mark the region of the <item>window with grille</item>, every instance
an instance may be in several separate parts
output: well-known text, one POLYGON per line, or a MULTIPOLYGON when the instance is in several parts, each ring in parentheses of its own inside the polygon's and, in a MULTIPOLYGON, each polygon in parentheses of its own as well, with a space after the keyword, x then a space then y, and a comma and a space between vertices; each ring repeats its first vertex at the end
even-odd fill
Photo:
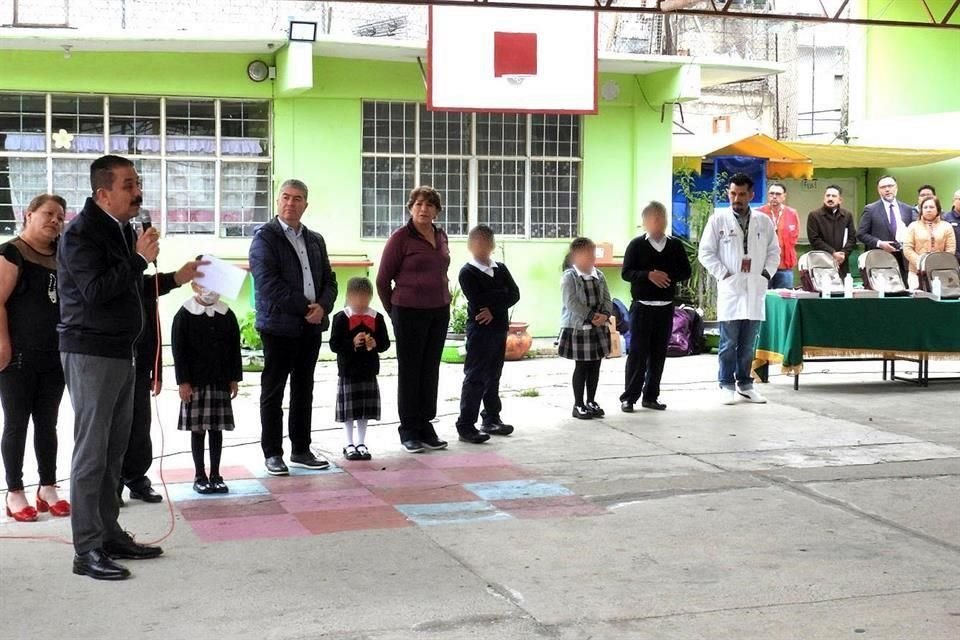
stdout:
POLYGON ((476 223, 488 224, 497 234, 535 238, 565 238, 577 236, 579 225, 579 193, 581 162, 580 117, 567 115, 481 114, 430 112, 424 106, 412 103, 369 101, 363 103, 362 166, 362 233, 364 237, 385 237, 407 221, 406 200, 409 190, 422 183, 439 189, 445 206, 438 222, 451 235, 463 235, 476 223))
POLYGON ((268 220, 271 212, 271 130, 269 102, 257 101, 51 94, 22 94, 0 93, 0 233, 13 234, 31 197, 44 192, 56 192, 68 201, 68 218, 79 212, 90 193, 89 166, 92 160, 106 153, 125 155, 135 163, 143 184, 144 205, 163 234, 215 234, 222 237, 249 237, 256 226, 268 220))

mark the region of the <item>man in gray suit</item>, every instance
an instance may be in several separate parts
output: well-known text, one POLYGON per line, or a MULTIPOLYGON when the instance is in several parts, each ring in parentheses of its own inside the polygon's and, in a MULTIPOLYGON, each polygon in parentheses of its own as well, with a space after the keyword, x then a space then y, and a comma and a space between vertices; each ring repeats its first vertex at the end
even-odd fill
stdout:
POLYGON ((140 180, 131 160, 110 154, 92 162, 90 172, 92 194, 77 217, 65 229, 57 253, 58 279, 61 319, 58 329, 62 364, 75 415, 70 497, 72 504, 71 521, 75 551, 73 573, 103 580, 124 580, 131 573, 115 560, 155 558, 163 552, 159 547, 139 544, 119 526, 117 489, 131 430, 137 343, 146 328, 143 306, 143 272, 159 253, 158 233, 152 228, 137 236, 129 223, 138 214, 142 200, 140 180))
POLYGON ((907 228, 912 221, 912 207, 897 200, 898 187, 895 179, 890 176, 883 176, 878 180, 877 187, 880 199, 866 206, 862 213, 857 232, 857 239, 864 244, 866 250, 880 249, 894 255, 906 283, 906 262, 903 255, 901 242, 907 228))

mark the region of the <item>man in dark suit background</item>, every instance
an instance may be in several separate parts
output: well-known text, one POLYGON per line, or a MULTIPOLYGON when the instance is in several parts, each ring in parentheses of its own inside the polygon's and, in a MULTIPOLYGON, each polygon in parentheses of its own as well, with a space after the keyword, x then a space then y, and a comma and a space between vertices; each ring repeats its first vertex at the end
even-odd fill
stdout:
POLYGON ((857 232, 857 239, 864 244, 866 250, 880 249, 892 254, 897 260, 906 283, 906 262, 903 255, 901 241, 906 230, 912 221, 912 207, 897 200, 897 181, 891 176, 883 176, 878 180, 877 187, 880 199, 867 205, 863 210, 857 232))

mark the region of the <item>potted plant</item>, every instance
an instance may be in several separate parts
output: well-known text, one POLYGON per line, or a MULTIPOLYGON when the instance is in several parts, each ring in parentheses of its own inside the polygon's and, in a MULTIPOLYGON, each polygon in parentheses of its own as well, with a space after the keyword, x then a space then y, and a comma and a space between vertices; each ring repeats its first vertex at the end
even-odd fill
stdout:
POLYGON ((711 189, 698 189, 694 172, 686 168, 677 171, 674 175, 675 182, 688 203, 688 215, 689 239, 682 240, 691 266, 691 278, 681 286, 679 294, 682 301, 695 307, 704 319, 704 333, 708 348, 717 348, 719 340, 719 324, 716 320, 717 308, 717 290, 715 281, 700 263, 698 257, 700 235, 708 219, 713 212, 716 201, 722 196, 728 175, 723 171, 715 175, 711 189))
POLYGON ((465 362, 466 346, 466 327, 468 318, 467 305, 460 289, 456 287, 451 289, 450 318, 446 340, 441 358, 443 362, 457 364, 465 362))
POLYGON ((261 372, 263 369, 263 345, 261 337, 255 326, 255 311, 250 310, 239 323, 243 366, 243 370, 249 372, 261 372))

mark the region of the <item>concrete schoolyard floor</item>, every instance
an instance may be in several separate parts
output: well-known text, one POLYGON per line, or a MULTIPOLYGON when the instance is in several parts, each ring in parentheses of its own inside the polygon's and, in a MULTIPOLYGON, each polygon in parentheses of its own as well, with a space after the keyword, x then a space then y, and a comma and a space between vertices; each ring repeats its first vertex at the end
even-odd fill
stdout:
MULTIPOLYGON (((453 426, 461 377, 459 366, 443 365, 439 433, 451 441, 450 450, 417 456, 403 455, 395 438, 395 362, 387 360, 381 380, 386 422, 370 429, 371 463, 343 463, 341 432, 332 422, 336 367, 326 362, 317 371, 314 446, 337 466, 332 471, 265 479, 258 444, 257 375, 248 375, 235 406, 239 428, 227 436, 223 464, 231 495, 199 499, 192 492, 188 436, 175 430, 177 403, 171 371, 159 404, 165 442, 164 474, 176 521, 161 560, 126 563, 135 575, 124 583, 100 583, 70 574, 71 547, 51 541, 0 540, 0 638, 63 638, 398 639, 825 639, 957 640, 960 628, 960 384, 944 382, 925 388, 880 380, 880 363, 812 363, 794 392, 791 378, 775 375, 763 389, 769 405, 717 406, 714 395, 715 357, 709 355, 668 361, 663 396, 668 412, 619 413, 618 402, 624 359, 604 363, 599 398, 607 417, 583 423, 570 418, 569 361, 542 359, 506 364, 503 383, 504 418, 518 426, 516 435, 476 447, 456 442, 453 426)), ((128 502, 120 521, 143 542, 161 537, 171 525, 168 506, 128 502)), ((44 517, 36 524, 18 524, 0 518, 0 536, 69 536, 69 523, 44 517)), ((66 400, 62 410, 60 476, 68 476, 72 417, 66 400)), ((932 363, 932 374, 960 373, 956 361, 932 363)), ((28 452, 27 481, 35 482, 35 462, 28 452)), ((154 423, 154 443, 159 455, 161 427, 154 423)))

